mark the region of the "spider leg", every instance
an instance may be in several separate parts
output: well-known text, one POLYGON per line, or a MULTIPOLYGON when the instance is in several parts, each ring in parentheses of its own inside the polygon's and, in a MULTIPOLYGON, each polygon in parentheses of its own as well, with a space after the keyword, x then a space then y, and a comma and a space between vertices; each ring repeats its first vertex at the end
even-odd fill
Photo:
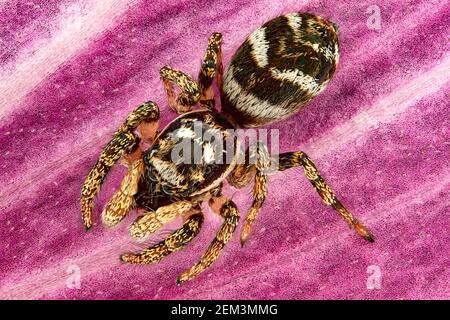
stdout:
MULTIPOLYGON (((151 132, 150 128, 154 128, 158 124, 159 118, 159 110, 156 104, 150 101, 140 106, 130 113, 125 122, 119 128, 110 142, 104 148, 99 158, 94 166, 90 171, 81 189, 81 210, 83 223, 88 230, 92 226, 93 222, 92 218, 93 210, 93 199, 98 192, 107 174, 111 168, 120 158, 125 157, 130 162, 138 159, 141 153, 140 146, 140 139, 133 131, 139 127, 145 140, 152 140, 157 132, 151 132)), ((134 187, 133 184, 127 184, 127 193, 131 194, 134 187)), ((132 182, 136 180, 131 178, 132 182)))
POLYGON ((136 239, 143 239, 147 237, 152 233, 156 231, 160 228, 166 223, 186 213, 190 210, 194 208, 194 203, 187 201, 180 201, 159 208, 155 211, 146 212, 142 215, 137 218, 129 228, 129 232, 132 237, 136 239))
POLYGON ((222 36, 220 33, 214 33, 209 37, 207 48, 198 78, 201 95, 200 102, 203 108, 211 109, 215 109, 214 91, 213 93, 212 83, 215 77, 220 89, 221 87, 223 73, 222 56, 221 48, 222 36))
POLYGON ((207 250, 202 256, 199 262, 195 264, 192 268, 182 273, 177 280, 177 285, 192 279, 205 270, 217 259, 225 245, 231 238, 235 230, 239 220, 239 213, 235 204, 230 199, 224 199, 220 211, 221 215, 225 220, 207 250))
POLYGON ((245 220, 241 233, 241 246, 243 246, 248 239, 251 232, 253 222, 255 221, 265 200, 267 193, 267 187, 268 179, 267 175, 271 162, 267 147, 264 143, 259 142, 250 148, 250 155, 256 160, 252 160, 257 163, 252 166, 247 166, 243 171, 248 174, 241 177, 247 177, 251 176, 247 173, 252 173, 252 168, 256 168, 256 173, 254 177, 253 197, 253 201, 245 220))
POLYGON ((142 159, 138 159, 129 165, 128 171, 122 181, 119 189, 113 196, 105 207, 102 213, 102 219, 105 226, 112 227, 118 224, 131 210, 133 206, 133 198, 138 190, 138 184, 140 177, 144 170, 144 164, 142 159))
POLYGON ((163 81, 165 90, 166 90, 168 97, 169 106, 176 112, 180 114, 191 111, 193 106, 199 101, 200 97, 200 93, 198 85, 191 77, 180 71, 172 68, 168 66, 164 66, 164 67, 160 69, 160 75, 163 81), (181 90, 181 92, 177 97, 174 88, 175 83, 181 90))
POLYGON ((283 171, 290 168, 301 166, 303 167, 306 176, 320 196, 325 204, 332 207, 346 220, 349 225, 355 229, 357 233, 370 242, 374 242, 374 238, 367 228, 358 221, 342 204, 337 198, 333 191, 326 183, 312 161, 306 154, 301 151, 293 152, 284 153, 279 155, 279 171, 283 171))
POLYGON ((238 189, 244 188, 250 184, 252 179, 255 175, 256 171, 256 169, 255 165, 251 164, 237 164, 233 170, 227 178, 227 181, 234 187, 238 189))
POLYGON ((188 217, 181 228, 175 231, 165 239, 153 246, 145 249, 139 253, 128 253, 121 255, 120 259, 124 262, 135 264, 146 264, 159 262, 163 258, 173 252, 181 249, 193 239, 199 232, 203 222, 203 215, 199 207, 194 213, 188 217))
POLYGON ((139 138, 134 134, 130 132, 122 133, 116 134, 112 140, 105 146, 97 162, 89 173, 82 187, 81 196, 81 202, 82 220, 87 230, 92 226, 93 198, 97 194, 104 179, 111 168, 122 156, 126 152, 130 153, 139 147, 139 138))

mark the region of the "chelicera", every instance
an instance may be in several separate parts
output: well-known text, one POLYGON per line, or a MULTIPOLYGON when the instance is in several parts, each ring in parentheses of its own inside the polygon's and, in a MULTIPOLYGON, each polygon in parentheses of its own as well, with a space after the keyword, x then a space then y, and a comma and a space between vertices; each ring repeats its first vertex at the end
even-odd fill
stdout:
POLYGON ((259 143, 244 150, 237 147, 225 149, 218 154, 211 144, 196 133, 195 125, 201 123, 202 132, 211 131, 225 142, 235 138, 230 136, 229 129, 258 127, 290 117, 323 90, 334 74, 339 56, 339 47, 336 25, 318 16, 306 13, 292 13, 275 18, 254 31, 242 44, 232 58, 228 68, 223 73, 221 50, 222 35, 214 32, 210 37, 197 82, 182 72, 166 66, 160 70, 170 107, 181 115, 159 133, 159 108, 151 100, 136 108, 127 118, 104 148, 97 162, 88 175, 81 191, 82 220, 86 228, 92 227, 93 200, 110 168, 121 159, 125 160, 128 170, 119 188, 102 211, 103 223, 109 227, 116 225, 134 208, 144 211, 129 228, 132 238, 144 239, 159 229, 166 223, 180 216, 184 218, 183 226, 158 243, 137 253, 126 253, 121 256, 122 261, 134 264, 156 263, 164 257, 188 244, 199 232, 203 222, 202 202, 207 201, 211 210, 225 219, 214 239, 197 264, 180 275, 177 284, 190 280, 205 270, 216 260, 236 229, 240 216, 237 206, 222 193, 223 182, 227 182, 238 189, 253 184, 253 202, 241 229, 241 245, 248 239, 254 222, 266 197, 268 168, 272 160, 277 158, 276 172, 302 166, 306 176, 325 203, 338 212, 356 232, 372 243, 374 237, 342 204, 321 176, 311 159, 302 150, 270 156, 265 145, 259 143), (191 161, 192 154, 184 154, 175 162, 173 152, 181 138, 200 148, 202 157, 197 161, 191 161), (212 84, 215 79, 220 89, 221 111, 216 110, 212 84), (242 154, 246 154, 244 162, 236 161, 242 154), (223 157, 232 161, 211 161, 223 157), (144 150, 144 142, 151 146, 144 150), (200 110, 191 111, 199 104, 200 110))

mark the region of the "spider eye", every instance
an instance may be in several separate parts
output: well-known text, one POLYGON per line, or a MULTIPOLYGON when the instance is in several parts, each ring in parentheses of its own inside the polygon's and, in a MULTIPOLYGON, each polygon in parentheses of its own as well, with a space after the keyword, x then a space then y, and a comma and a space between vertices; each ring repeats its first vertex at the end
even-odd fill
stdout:
POLYGON ((338 25, 335 23, 331 22, 331 24, 335 32, 338 33, 339 29, 338 25))
POLYGON ((148 170, 147 171, 147 176, 150 180, 154 182, 158 182, 158 180, 154 172, 152 172, 154 171, 150 169, 148 170))
POLYGON ((169 195, 169 196, 174 194, 173 190, 172 190, 166 185, 162 185, 161 190, 162 188, 162 190, 165 194, 169 195))

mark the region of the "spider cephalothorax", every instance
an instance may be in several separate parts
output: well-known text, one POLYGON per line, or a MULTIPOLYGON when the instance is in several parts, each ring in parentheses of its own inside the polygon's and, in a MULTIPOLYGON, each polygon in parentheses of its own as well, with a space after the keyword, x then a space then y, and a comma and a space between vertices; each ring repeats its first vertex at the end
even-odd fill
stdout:
POLYGON ((128 170, 119 188, 105 207, 102 214, 104 224, 111 227, 117 224, 133 209, 141 209, 145 212, 129 228, 131 236, 137 239, 144 239, 170 221, 180 216, 184 217, 184 225, 162 241, 138 253, 129 253, 121 256, 122 261, 135 264, 153 263, 186 245, 198 234, 203 221, 201 202, 208 201, 211 210, 223 217, 224 221, 213 241, 196 265, 180 275, 178 283, 192 279, 207 268, 215 261, 235 230, 239 220, 239 213, 235 204, 221 193, 222 185, 226 181, 236 188, 242 188, 253 182, 253 201, 241 232, 241 245, 245 243, 266 196, 268 167, 276 163, 275 171, 282 171, 295 167, 302 166, 308 179, 317 191, 325 204, 332 206, 361 236, 372 242, 374 237, 345 208, 322 178, 310 158, 301 151, 270 155, 265 145, 258 142, 242 153, 237 139, 230 129, 257 127, 281 120, 293 114, 324 89, 334 73, 339 56, 336 26, 320 17, 305 13, 293 13, 275 18, 253 32, 237 50, 222 76, 221 34, 213 33, 210 37, 197 82, 182 72, 165 66, 159 71, 167 93, 170 107, 181 115, 158 134, 159 110, 155 103, 148 101, 133 111, 103 150, 97 162, 88 175, 81 191, 82 220, 87 229, 92 226, 93 200, 110 168, 122 157, 128 165, 128 170), (215 78, 220 88, 222 109, 217 112, 212 85, 215 78), (142 150, 142 141, 151 145, 147 150, 142 150), (174 89, 174 83, 182 90, 178 95, 174 89), (202 109, 191 111, 198 103, 202 109))

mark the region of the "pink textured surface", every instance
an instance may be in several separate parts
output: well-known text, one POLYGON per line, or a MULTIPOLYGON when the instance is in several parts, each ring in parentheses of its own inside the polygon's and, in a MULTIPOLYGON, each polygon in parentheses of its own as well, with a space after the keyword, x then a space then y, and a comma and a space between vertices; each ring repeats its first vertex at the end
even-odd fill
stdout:
MULTIPOLYGON (((448 103, 450 60, 448 52, 448 1, 377 1, 382 16, 381 30, 368 29, 366 22, 370 15, 365 11, 374 1, 150 1, 36 0, 27 2, 9 0, 0 2, 0 192, 1 224, 0 298, 120 299, 274 299, 449 299, 449 281, 448 141, 448 103), (138 247, 126 234, 131 217, 116 229, 107 230, 99 223, 87 234, 81 226, 78 201, 81 184, 99 152, 126 114, 141 102, 151 99, 160 105, 163 125, 175 116, 168 109, 158 71, 165 63, 196 76, 209 33, 216 31, 224 33, 223 53, 225 65, 245 37, 258 26, 275 16, 294 11, 315 12, 337 23, 340 31, 341 59, 336 73, 328 88, 305 109, 295 116, 271 127, 280 129, 281 151, 303 150, 309 154, 347 207, 374 232, 377 240, 373 245, 363 241, 329 208, 325 207, 299 169, 270 177, 269 196, 245 248, 241 250, 237 234, 213 267, 193 281, 182 286, 175 286, 176 276, 196 262, 211 240, 221 221, 208 213, 201 233, 187 248, 168 257, 157 265, 135 266, 121 264, 117 255, 138 247), (81 269, 81 290, 66 288, 67 268, 75 264, 81 269), (381 269, 381 289, 366 289, 367 269, 372 264, 381 269)), ((97 202, 97 222, 100 210, 119 182, 124 168, 116 168, 109 177, 97 202)), ((232 196, 244 215, 248 207, 250 194, 250 190, 232 196)))

